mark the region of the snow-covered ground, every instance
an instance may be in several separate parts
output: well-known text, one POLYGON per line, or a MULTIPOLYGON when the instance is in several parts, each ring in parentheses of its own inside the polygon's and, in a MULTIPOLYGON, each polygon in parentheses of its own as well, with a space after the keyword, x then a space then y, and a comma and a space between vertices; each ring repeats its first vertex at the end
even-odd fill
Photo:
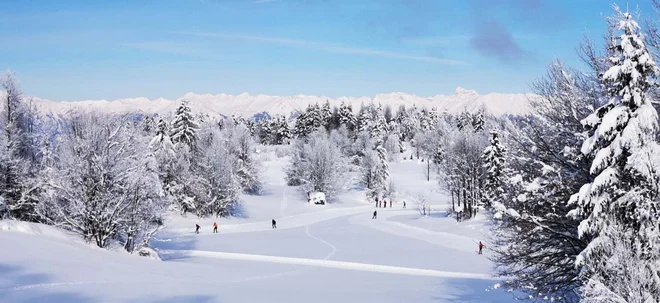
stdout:
POLYGON ((381 209, 363 199, 363 191, 352 190, 344 194, 332 205, 310 205, 296 188, 285 186, 283 170, 287 160, 270 154, 265 162, 265 187, 263 196, 245 196, 243 217, 228 219, 198 219, 192 216, 185 218, 172 214, 165 229, 151 242, 159 251, 162 262, 92 247, 53 227, 0 220, 0 302, 336 302, 511 302, 513 298, 503 290, 490 290, 497 281, 489 276, 492 264, 487 259, 488 251, 483 255, 477 255, 477 242, 484 240, 487 230, 484 218, 458 223, 445 215, 448 199, 438 190, 436 181, 426 182, 423 172, 425 166, 415 161, 401 161, 390 166, 399 191, 404 192, 392 208, 381 209), (401 200, 423 193, 432 209, 431 216, 422 218, 411 200, 407 200, 407 208, 403 209, 401 200), (217 234, 212 233, 212 223, 217 221, 220 227, 217 234), (202 225, 200 235, 194 234, 194 224, 202 225), (271 229, 271 219, 277 220, 277 229, 271 229), (373 210, 378 211, 378 219, 372 219, 373 210))

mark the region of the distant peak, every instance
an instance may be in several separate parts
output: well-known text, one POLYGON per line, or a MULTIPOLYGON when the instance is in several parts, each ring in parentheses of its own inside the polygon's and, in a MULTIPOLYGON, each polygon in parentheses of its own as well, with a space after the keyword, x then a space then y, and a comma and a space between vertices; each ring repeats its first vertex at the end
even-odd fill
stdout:
POLYGON ((198 95, 192 92, 189 92, 187 93, 183 96, 180 98, 184 99, 188 99, 197 97, 198 95))
POLYGON ((476 91, 472 90, 469 90, 461 87, 457 87, 455 91, 455 95, 479 95, 476 91))

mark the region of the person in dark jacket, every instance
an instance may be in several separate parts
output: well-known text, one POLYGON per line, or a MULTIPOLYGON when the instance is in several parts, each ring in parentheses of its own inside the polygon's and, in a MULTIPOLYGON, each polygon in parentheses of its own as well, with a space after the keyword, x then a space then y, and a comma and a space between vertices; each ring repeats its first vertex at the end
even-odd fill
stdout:
POLYGON ((198 234, 199 234, 200 227, 197 223, 196 226, 196 228, 195 233, 198 234))
POLYGON ((272 221, 272 228, 275 229, 277 228, 276 223, 276 222, 273 218, 272 221))
POLYGON ((403 208, 406 208, 406 203, 407 202, 403 201, 403 208))
POLYGON ((374 211, 372 219, 377 219, 377 211, 374 211))

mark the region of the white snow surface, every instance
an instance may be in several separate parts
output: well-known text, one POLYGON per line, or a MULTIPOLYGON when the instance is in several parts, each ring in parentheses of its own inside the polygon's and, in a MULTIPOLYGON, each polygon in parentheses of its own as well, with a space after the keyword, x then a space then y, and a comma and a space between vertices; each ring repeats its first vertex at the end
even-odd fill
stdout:
POLYGON ((381 94, 369 97, 347 97, 331 98, 323 96, 298 95, 294 96, 286 96, 252 95, 245 93, 238 95, 216 94, 218 95, 188 93, 182 97, 172 100, 161 98, 150 100, 146 98, 128 98, 111 101, 105 100, 68 101, 57 102, 33 97, 33 102, 42 113, 59 115, 72 111, 116 113, 138 113, 167 115, 174 112, 182 100, 188 100, 193 113, 207 113, 211 116, 217 115, 250 117, 255 114, 265 112, 271 115, 284 115, 288 117, 291 113, 304 110, 308 105, 317 103, 322 104, 328 101, 333 106, 338 106, 343 102, 352 105, 355 112, 359 110, 360 105, 374 103, 384 106, 389 105, 395 110, 401 105, 431 108, 436 107, 439 112, 459 113, 465 110, 475 112, 483 108, 494 115, 512 114, 517 115, 528 113, 532 110, 529 103, 530 98, 537 98, 531 94, 508 94, 492 93, 481 95, 474 91, 464 89, 459 87, 453 95, 439 95, 428 97, 421 97, 413 94, 397 93, 381 94))
POLYGON ((365 201, 363 189, 355 188, 340 196, 337 203, 322 206, 306 204, 306 196, 296 188, 285 186, 283 169, 288 161, 288 157, 278 158, 273 153, 263 153, 265 193, 260 196, 244 196, 244 211, 241 217, 199 219, 193 216, 184 217, 171 213, 165 228, 152 242, 162 261, 96 248, 55 227, 14 221, 0 221, 0 302, 249 302, 514 302, 510 293, 495 289, 498 281, 490 276, 492 264, 487 258, 490 252, 487 248, 482 256, 477 254, 477 242, 485 240, 489 232, 488 221, 483 217, 459 223, 445 215, 451 200, 438 189, 436 180, 426 181, 423 172, 426 164, 406 160, 390 165, 391 173, 401 193, 397 195, 391 208, 376 208, 374 203, 365 201), (431 208, 431 216, 422 217, 410 197, 422 194, 431 208), (213 221, 220 225, 218 234, 211 233, 213 221), (277 219, 277 229, 271 229, 270 219, 277 219), (200 234, 193 233, 195 224, 202 226, 200 234), (374 210, 378 211, 378 219, 371 219, 374 210))

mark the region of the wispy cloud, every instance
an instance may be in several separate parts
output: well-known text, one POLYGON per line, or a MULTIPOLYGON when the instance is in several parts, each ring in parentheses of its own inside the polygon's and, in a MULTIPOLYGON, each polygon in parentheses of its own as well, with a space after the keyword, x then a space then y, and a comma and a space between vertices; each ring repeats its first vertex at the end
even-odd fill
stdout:
POLYGON ((243 35, 232 35, 216 33, 200 32, 175 32, 173 33, 192 36, 232 40, 252 41, 266 43, 276 44, 293 47, 311 49, 319 51, 331 53, 346 54, 407 60, 420 61, 439 64, 450 65, 464 65, 468 63, 458 60, 449 59, 427 56, 420 56, 404 54, 396 52, 378 50, 343 46, 321 43, 313 41, 292 39, 267 37, 243 35))
POLYGON ((122 46, 146 51, 163 53, 170 54, 189 56, 202 57, 209 57, 213 55, 213 53, 199 48, 186 45, 180 43, 162 42, 126 42, 121 44, 122 46))

